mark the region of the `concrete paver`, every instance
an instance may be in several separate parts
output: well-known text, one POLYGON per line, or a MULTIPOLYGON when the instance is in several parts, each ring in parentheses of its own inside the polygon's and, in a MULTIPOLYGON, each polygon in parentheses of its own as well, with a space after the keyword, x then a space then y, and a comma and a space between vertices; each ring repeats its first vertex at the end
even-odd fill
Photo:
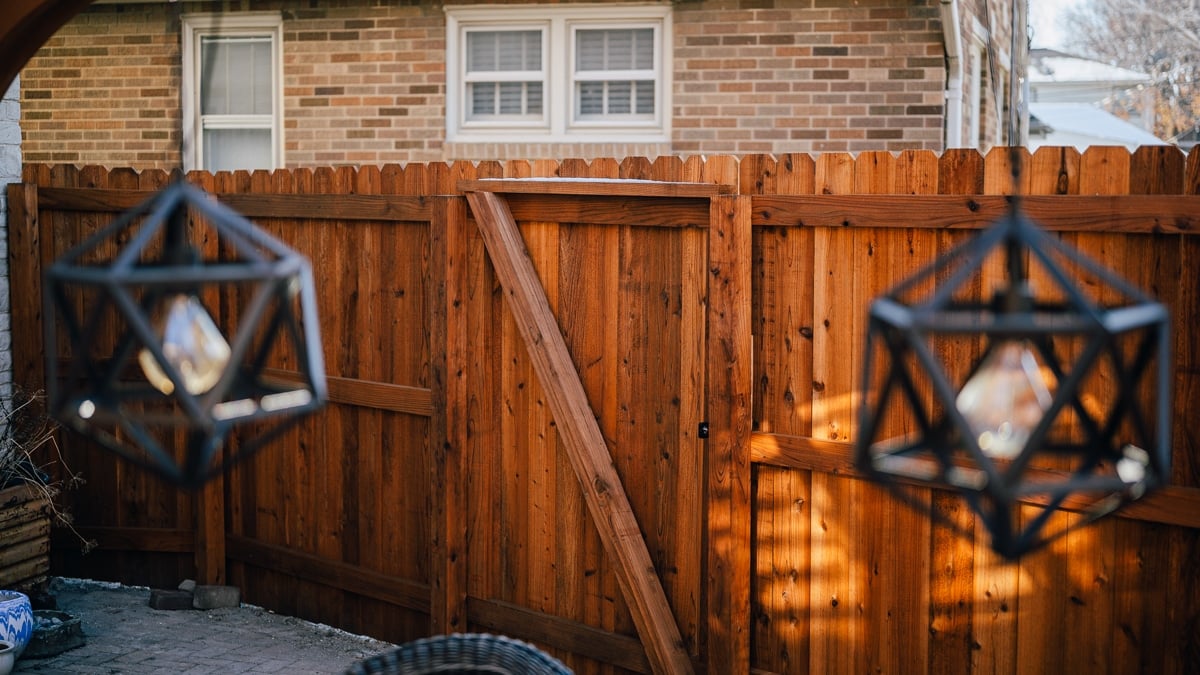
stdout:
POLYGON ((149 606, 150 589, 77 579, 56 579, 52 586, 59 610, 80 617, 87 644, 47 659, 20 658, 13 674, 39 673, 103 675, 157 675, 215 673, 235 673, 340 674, 355 661, 387 649, 394 645, 326 626, 276 614, 255 606, 205 610, 156 610, 149 606))

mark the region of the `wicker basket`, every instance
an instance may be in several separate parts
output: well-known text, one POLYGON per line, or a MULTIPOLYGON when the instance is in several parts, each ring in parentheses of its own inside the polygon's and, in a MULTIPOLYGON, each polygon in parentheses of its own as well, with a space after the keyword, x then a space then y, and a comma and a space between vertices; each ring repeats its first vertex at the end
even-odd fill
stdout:
POLYGON ((409 642, 361 661, 345 671, 345 675, 394 674, 414 675, 451 673, 501 675, 572 675, 572 671, 561 662, 530 644, 507 637, 489 634, 454 634, 430 637, 409 642))

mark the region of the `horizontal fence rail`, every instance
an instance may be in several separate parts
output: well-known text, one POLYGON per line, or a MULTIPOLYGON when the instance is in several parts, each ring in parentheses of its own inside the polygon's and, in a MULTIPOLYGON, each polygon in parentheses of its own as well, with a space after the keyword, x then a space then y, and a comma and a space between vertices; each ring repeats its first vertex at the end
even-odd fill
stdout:
MULTIPOLYGON (((180 493, 71 436, 61 438, 68 464, 88 482, 58 498, 98 549, 81 556, 74 535, 54 533, 53 571, 171 588, 184 578, 240 585, 248 602, 396 642, 444 631, 487 630, 535 641, 581 672, 907 673, 1188 672, 1200 661, 1200 579, 1190 571, 1200 551, 1200 417, 1191 410, 1200 393, 1200 343, 1189 330, 1200 318, 1200 154, 1149 148, 1042 149, 1023 154, 1016 184, 1009 151, 969 151, 419 164, 184 175, 314 261, 331 403, 327 408, 199 493, 180 493), (861 478, 852 463, 867 306, 877 296, 1006 213, 1014 203, 1035 222, 1163 302, 1172 314, 1175 424, 1171 486, 1012 564, 998 558, 962 500, 913 486, 910 494, 976 537, 959 537, 861 478), (505 206, 521 235, 502 245, 516 272, 499 273, 468 196, 488 193, 505 206)), ((15 382, 33 390, 46 386, 41 340, 41 270, 56 256, 177 177, 155 171, 28 164, 22 182, 8 187, 15 382)), ((218 321, 238 316, 240 297, 221 297, 218 321)), ((284 381, 294 375, 280 362, 270 374, 284 381)))

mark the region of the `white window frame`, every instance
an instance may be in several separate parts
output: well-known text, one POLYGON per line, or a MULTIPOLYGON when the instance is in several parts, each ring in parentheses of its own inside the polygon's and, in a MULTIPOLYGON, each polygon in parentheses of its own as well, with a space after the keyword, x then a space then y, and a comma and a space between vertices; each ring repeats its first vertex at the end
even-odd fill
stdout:
POLYGON ((501 27, 490 25, 469 25, 463 27, 462 38, 463 69, 466 63, 465 52, 467 43, 466 34, 472 32, 513 31, 535 30, 541 33, 542 68, 538 71, 485 71, 473 77, 464 70, 461 74, 462 78, 463 126, 483 129, 496 128, 548 129, 547 99, 549 71, 546 65, 550 47, 548 33, 541 24, 507 23, 501 27), (525 116, 506 118, 498 116, 485 120, 465 120, 467 93, 468 84, 479 81, 488 82, 530 82, 536 80, 542 83, 542 111, 539 117, 525 116))
POLYGON ((594 119, 583 119, 582 114, 576 110, 579 103, 576 86, 583 81, 605 81, 634 80, 645 75, 645 71, 636 70, 618 71, 580 71, 575 69, 576 39, 578 31, 593 29, 625 29, 632 30, 650 28, 654 31, 654 43, 661 46, 661 25, 648 25, 644 22, 632 23, 625 21, 601 22, 596 21, 584 23, 569 21, 568 26, 570 63, 568 68, 570 81, 569 88, 571 111, 571 124, 578 128, 643 127, 651 128, 659 126, 663 92, 659 91, 659 74, 661 73, 662 49, 656 49, 653 57, 654 61, 649 75, 655 84, 655 113, 648 117, 633 113, 627 118, 620 118, 616 120, 594 119))
MULTIPOLYGON (((496 6, 492 5, 447 6, 446 67, 446 137, 449 142, 528 143, 632 142, 637 143, 662 143, 670 140, 673 47, 670 4, 662 2, 553 5, 496 6), (644 119, 628 118, 577 120, 575 57, 575 37, 577 29, 600 29, 650 28, 654 30, 656 48, 654 52, 655 95, 654 114, 644 119), (466 33, 471 30, 523 30, 538 29, 543 31, 543 116, 537 120, 467 120, 466 33)), ((613 71, 605 74, 604 79, 620 79, 640 72, 613 71)))
POLYGON ((283 20, 280 12, 246 12, 217 15, 183 15, 182 20, 182 65, 181 94, 184 167, 189 170, 198 169, 204 166, 203 129, 223 129, 269 128, 271 132, 271 170, 284 166, 283 147, 283 20), (221 116, 220 120, 203 119, 200 113, 200 50, 202 38, 210 36, 268 36, 271 40, 273 88, 272 93, 272 116, 221 116))

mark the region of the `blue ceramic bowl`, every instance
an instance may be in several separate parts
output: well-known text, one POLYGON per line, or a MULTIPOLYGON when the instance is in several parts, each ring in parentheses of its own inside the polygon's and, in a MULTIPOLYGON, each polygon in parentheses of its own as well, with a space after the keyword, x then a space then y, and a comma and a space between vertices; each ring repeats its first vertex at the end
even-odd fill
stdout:
POLYGON ((16 591, 6 590, 0 590, 0 639, 13 643, 15 647, 15 657, 19 658, 30 640, 34 626, 34 617, 29 598, 24 594, 16 591))

